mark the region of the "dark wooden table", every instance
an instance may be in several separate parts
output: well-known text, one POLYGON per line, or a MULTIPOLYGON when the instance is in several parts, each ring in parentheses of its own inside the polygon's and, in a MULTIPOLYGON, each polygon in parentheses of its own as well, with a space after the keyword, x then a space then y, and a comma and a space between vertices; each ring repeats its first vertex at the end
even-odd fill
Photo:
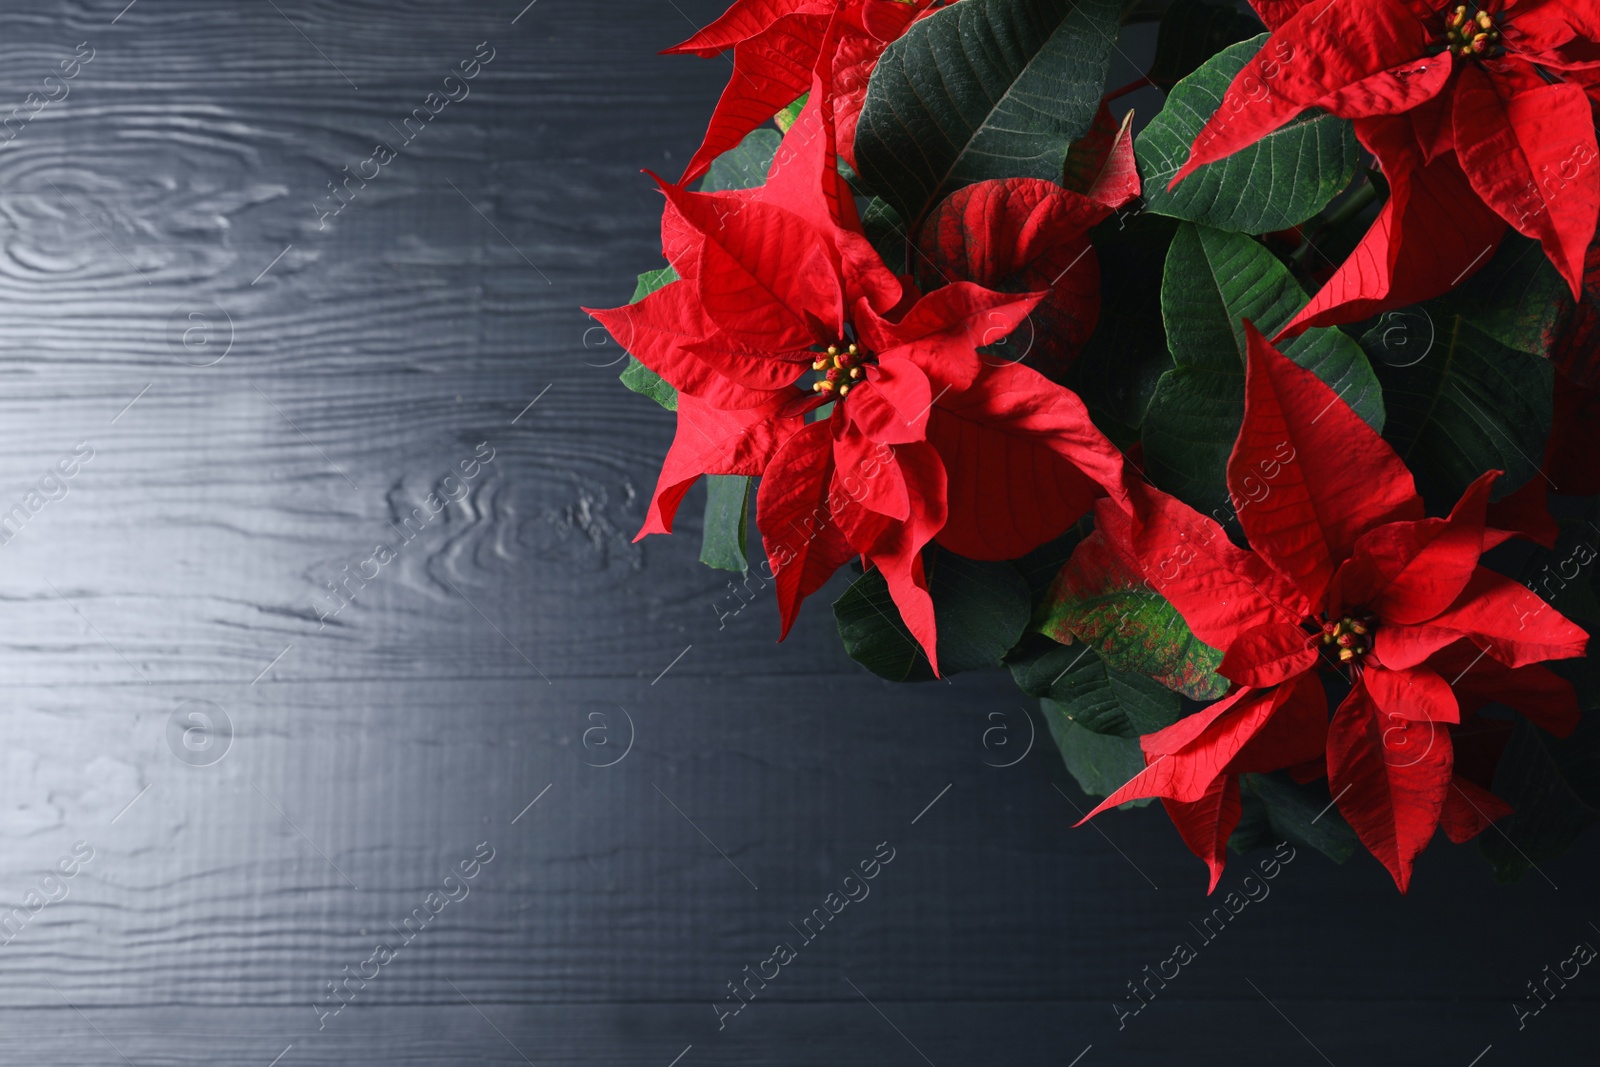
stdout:
POLYGON ((839 651, 824 594, 780 647, 770 593, 728 617, 728 575, 698 567, 694 497, 677 538, 632 544, 672 419, 615 383, 617 353, 577 307, 626 300, 634 273, 657 265, 658 195, 640 167, 677 174, 727 73, 727 63, 654 55, 715 15, 719 1, 422 3, 417 0, 77 0, 0 5, 0 114, 15 106, 0 152, 0 515, 4 714, 0 716, 0 1063, 36 1065, 747 1064, 1592 1064, 1596 978, 1583 973, 1520 1032, 1512 1003, 1579 941, 1599 942, 1594 843, 1517 887, 1496 887, 1473 850, 1435 846, 1403 899, 1375 863, 1300 855, 1210 943, 1202 872, 1156 809, 1071 828, 1085 801, 1044 739, 1019 761, 1033 725, 1001 675, 898 688, 861 673, 839 651), (1200 955, 1120 1029, 1116 1005, 1183 940, 1200 955), (820 932, 802 922, 876 852, 894 857, 820 932), (783 943, 796 954, 737 1016, 729 992, 783 943))

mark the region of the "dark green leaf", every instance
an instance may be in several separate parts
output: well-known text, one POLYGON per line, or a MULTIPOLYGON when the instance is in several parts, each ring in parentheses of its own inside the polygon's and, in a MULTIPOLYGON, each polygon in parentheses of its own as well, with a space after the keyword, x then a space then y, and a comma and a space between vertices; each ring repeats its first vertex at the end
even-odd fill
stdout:
POLYGON ((1233 4, 1210 3, 1205 0, 1173 0, 1161 20, 1155 55, 1148 76, 1155 84, 1169 90, 1175 83, 1191 74, 1213 55, 1227 46, 1254 37, 1264 30, 1259 20, 1241 11, 1233 4))
MULTIPOLYGON (((1027 583, 1010 563, 972 561, 940 550, 926 559, 930 594, 934 604, 941 672, 946 675, 998 665, 1005 653, 1015 645, 1028 625, 1030 595, 1027 583)), ((855 581, 833 605, 839 631, 847 653, 872 672, 893 681, 925 681, 934 678, 929 662, 901 619, 880 571, 873 569, 855 581)))
POLYGON ((1241 810, 1240 818, 1227 842, 1228 849, 1236 854, 1243 855, 1258 849, 1267 847, 1282 839, 1274 833, 1265 804, 1247 788, 1241 788, 1240 796, 1241 810))
POLYGON ((1072 666, 1076 657, 1086 649, 1082 646, 1068 646, 1062 645, 1037 632, 1030 631, 1025 633, 1019 643, 1005 654, 1005 663, 1019 689, 1029 696, 1051 696, 1051 685, 1068 667, 1072 666))
POLYGON ((1267 818, 1272 841, 1287 840, 1294 845, 1315 849, 1341 865, 1356 851, 1359 841, 1355 833, 1333 805, 1325 779, 1304 785, 1297 784, 1285 771, 1271 774, 1249 774, 1242 776, 1243 791, 1261 801, 1267 818))
POLYGON ((868 203, 861 216, 862 229, 869 241, 887 265, 894 270, 903 270, 907 259, 908 241, 901 219, 894 209, 883 199, 874 197, 868 203))
POLYGON ((1268 38, 1265 34, 1226 48, 1173 88, 1165 107, 1136 140, 1135 152, 1148 210, 1228 230, 1258 234, 1289 228, 1312 217, 1349 184, 1360 155, 1350 123, 1312 110, 1249 146, 1193 173, 1171 191, 1166 185, 1186 160, 1195 137, 1218 108, 1233 79, 1268 38))
MULTIPOLYGON (((1580 708, 1585 715, 1600 715, 1600 656, 1591 655, 1584 658, 1565 661, 1549 665, 1552 670, 1572 683, 1578 698, 1580 708)), ((1592 634, 1600 627, 1585 626, 1592 634)), ((1591 580, 1591 594, 1596 583, 1591 580)), ((1600 809, 1600 798, 1595 806, 1600 809)))
MULTIPOLYGON (((1186 223, 1180 227, 1168 250, 1161 296, 1167 339, 1176 368, 1162 376, 1145 416, 1143 434, 1149 477, 1158 487, 1225 522, 1230 516, 1225 469, 1243 418, 1246 340, 1242 320, 1249 319, 1269 338, 1304 306, 1307 298, 1286 267, 1253 237, 1186 223)), ((1384 428, 1384 410, 1379 382, 1359 344, 1337 328, 1310 329, 1282 347, 1286 356, 1318 375, 1376 431, 1384 428)))
POLYGON ((857 131, 855 154, 860 174, 869 189, 890 202, 913 229, 933 205, 961 186, 990 178, 1026 176, 1058 181, 1070 143, 1088 130, 1102 94, 1111 50, 1118 31, 1118 3, 1105 0, 961 0, 919 21, 885 51, 872 76, 857 131))
MULTIPOLYGON (((1079 725, 1071 719, 1064 707, 1046 697, 1041 703, 1051 734, 1067 768, 1083 791, 1092 796, 1106 797, 1125 784, 1144 769, 1145 761, 1137 739, 1095 732, 1079 725)), ((1119 806, 1123 808, 1147 806, 1152 798, 1141 798, 1119 806)))
MULTIPOLYGON (((619 376, 622 383, 630 390, 650 398, 668 410, 677 411, 677 395, 675 389, 638 360, 630 355, 628 364, 619 376)), ((651 293, 676 280, 678 276, 671 266, 641 273, 630 303, 636 303, 651 293)))
POLYGON ((1493 791, 1516 809, 1511 813, 1478 836, 1480 849, 1494 866, 1496 881, 1517 882, 1530 868, 1561 855, 1600 815, 1600 715, 1586 714, 1574 736, 1563 740, 1551 738, 1526 722, 1518 722, 1495 774, 1493 791))
POLYGON ((1065 384, 1083 398, 1097 424, 1124 447, 1133 444, 1160 376, 1172 367, 1162 320, 1159 298, 1163 258, 1179 223, 1161 216, 1123 212, 1104 222, 1091 233, 1101 271, 1101 305, 1096 328, 1068 374, 1065 384))
POLYGON ((728 150, 714 160, 700 185, 700 191, 711 192, 754 188, 764 184, 773 158, 783 136, 776 130, 763 127, 750 132, 738 146, 728 150))
POLYGON ((1109 670, 1091 648, 1082 645, 1062 646, 1035 634, 1016 652, 1006 658, 1014 679, 1026 694, 1053 699, 1066 717, 1087 730, 1125 737, 1136 737, 1165 728, 1178 720, 1183 703, 1179 695, 1144 676, 1109 670))
POLYGON ((1472 480, 1491 468, 1507 472, 1495 487, 1496 498, 1509 494, 1535 475, 1552 422, 1553 369, 1546 359, 1509 348, 1469 324, 1462 315, 1423 305, 1421 317, 1376 326, 1362 339, 1383 388, 1387 417, 1385 435, 1413 471, 1424 495, 1432 502, 1448 508, 1472 480), (1404 329, 1412 338, 1403 349, 1393 344, 1396 329, 1404 329))
POLYGON ((1080 544, 1058 577, 1034 619, 1034 628, 1064 644, 1077 640, 1094 647, 1113 670, 1145 675, 1198 701, 1221 697, 1230 686, 1227 680, 1214 672, 1223 654, 1198 640, 1173 605, 1153 589, 1131 561, 1123 557, 1098 530, 1080 544))
POLYGON ((708 489, 700 561, 712 567, 732 571, 747 572, 746 539, 750 477, 738 475, 720 476, 707 476, 708 489))
POLYGON ((1510 232, 1491 260, 1454 290, 1430 305, 1460 315, 1463 319, 1503 345, 1534 355, 1546 357, 1563 316, 1571 312, 1572 300, 1568 286, 1543 253, 1538 242, 1510 232))
POLYGON ((1065 533, 1012 562, 1029 584, 1034 606, 1038 608, 1054 583, 1055 578, 1089 530, 1092 522, 1086 517, 1065 533))
POLYGON ((1517 546, 1527 553, 1527 558, 1517 572, 1518 579, 1563 615, 1592 633, 1600 632, 1600 600, 1596 594, 1596 581, 1600 576, 1600 565, 1595 562, 1600 555, 1600 531, 1588 517, 1561 522, 1561 531, 1552 550, 1537 546, 1517 546))

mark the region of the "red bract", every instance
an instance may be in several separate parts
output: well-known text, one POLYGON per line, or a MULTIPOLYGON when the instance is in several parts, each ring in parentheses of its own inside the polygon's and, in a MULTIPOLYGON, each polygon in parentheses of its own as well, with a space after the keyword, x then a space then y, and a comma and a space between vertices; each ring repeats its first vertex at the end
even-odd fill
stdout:
POLYGON ((1219 671, 1241 688, 1211 707, 1141 740, 1148 767, 1095 810, 1145 796, 1162 796, 1191 847, 1211 865, 1213 888, 1226 856, 1222 847, 1238 818, 1235 775, 1296 767, 1323 755, 1338 809, 1405 892, 1414 860, 1444 817, 1453 836, 1479 829, 1506 807, 1482 802, 1482 788, 1453 774, 1451 727, 1487 700, 1507 703, 1550 731, 1565 735, 1576 725, 1577 705, 1571 686, 1536 662, 1582 655, 1588 636, 1529 589, 1478 564, 1481 553, 1512 535, 1484 523, 1493 471, 1473 483, 1447 518, 1426 518, 1410 474, 1396 453, 1316 376, 1283 357, 1249 325, 1245 418, 1228 466, 1229 485, 1251 550, 1236 547, 1216 522, 1154 489, 1134 488, 1134 516, 1122 526, 1152 585, 1174 604, 1200 639, 1226 652, 1219 671), (1345 676, 1351 688, 1329 723, 1320 671, 1345 676))
POLYGON ((1014 559, 1068 528, 1107 490, 1124 499, 1122 456, 1093 426, 1080 399, 1024 366, 986 363, 976 349, 1007 337, 1044 294, 1007 294, 959 281, 925 295, 887 269, 861 233, 853 204, 837 175, 829 101, 816 90, 782 144, 764 187, 732 193, 695 193, 667 183, 662 245, 681 278, 631 306, 594 313, 628 351, 679 390, 678 429, 641 534, 670 531, 676 507, 702 473, 760 475, 758 519, 786 634, 802 601, 854 554, 880 569, 908 627, 937 668, 935 623, 920 554, 931 541, 974 559, 1014 559))
POLYGON ((1576 293, 1600 208, 1600 158, 1590 103, 1600 86, 1600 9, 1564 0, 1485 0, 1480 6, 1458 6, 1449 0, 1257 0, 1256 8, 1274 33, 1239 74, 1173 180, 1255 142, 1312 106, 1355 121, 1356 136, 1377 156, 1390 187, 1390 198, 1358 247, 1285 331, 1362 319, 1379 311, 1439 295, 1487 261, 1509 226, 1538 241, 1576 293))
POLYGON ((1572 306, 1559 312, 1554 325, 1553 335, 1549 337, 1548 355, 1558 374, 1587 389, 1600 388, 1600 239, 1591 244, 1586 254, 1583 289, 1572 306))
POLYGON ((679 180, 685 184, 703 175, 714 159, 811 89, 813 70, 819 70, 835 111, 838 149, 853 166, 854 133, 872 70, 884 51, 934 0, 737 0, 726 13, 693 37, 665 51, 711 57, 733 49, 733 74, 713 113, 704 141, 679 180))
POLYGON ((1029 324, 1011 356, 1059 382, 1093 332, 1098 317, 1100 273, 1088 231, 1139 195, 1129 124, 1115 125, 1103 105, 1094 134, 1107 134, 1103 144, 1086 144, 1080 167, 1085 189, 1079 192, 1036 178, 994 179, 963 187, 936 206, 920 228, 915 263, 917 280, 928 289, 956 279, 1007 292, 1043 292, 1045 296, 1030 315, 1029 324))

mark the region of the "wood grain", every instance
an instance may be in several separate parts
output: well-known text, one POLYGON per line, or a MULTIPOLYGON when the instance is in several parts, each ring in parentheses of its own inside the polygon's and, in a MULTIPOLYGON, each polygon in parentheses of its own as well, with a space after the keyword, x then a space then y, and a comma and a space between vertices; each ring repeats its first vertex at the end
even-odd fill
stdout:
MULTIPOLYGON (((1098 1005, 1059 1001, 969 1001, 911 1004, 872 997, 870 1004, 839 981, 847 997, 825 1003, 768 1005, 754 1028, 715 1030, 684 1005, 628 1004, 563 1006, 466 1004, 374 1008, 343 1029, 305 1036, 292 1009, 175 1007, 162 1009, 12 1010, 0 1015, 16 1062, 47 1062, 56 1067, 90 1067, 119 1062, 113 1044, 135 1063, 261 1067, 288 1048, 281 1064, 387 1063, 449 1066, 606 1064, 621 1067, 668 1067, 673 1064, 758 1065, 876 1065, 1058 1063, 1161 1063, 1182 1043, 1183 1062, 1203 1067, 1226 1067, 1236 1063, 1401 1065, 1416 1062, 1428 1038, 1414 1029, 1418 1012, 1431 1009, 1456 1035, 1439 1043, 1451 1056, 1443 1062, 1466 1064, 1492 1046, 1481 1061, 1574 1064, 1589 1035, 1584 1003, 1554 1004, 1519 1036, 1476 1039, 1501 1004, 1473 1001, 1437 1005, 1358 998, 1291 998, 1271 989, 1271 1004, 1244 985, 1249 1000, 1209 999, 1168 1003, 1165 1017, 1121 1031, 1105 1026, 1098 1005), (1366 1020, 1360 1029, 1347 1025, 1353 1015, 1366 1020)), ((847 974, 866 993, 871 982, 847 974)))
MULTIPOLYGON (((0 151, 0 514, 22 503, 26 519, 0 538, 0 925, 82 840, 95 857, 0 947, 5 1062, 270 1064, 321 1063, 711 1063, 1032 1063, 1185 1062, 1449 1063, 1582 1062, 1591 992, 1577 984, 1519 1035, 1510 1002, 1586 933, 1597 867, 1590 847, 1515 888, 1495 887, 1471 850, 1438 847, 1424 858, 1411 897, 1397 898, 1376 864, 1300 857, 1168 993, 1119 1033, 1113 1003, 1209 911, 1199 872, 1157 810, 1071 828, 1085 802, 1044 740, 1013 765, 1035 727, 1003 674, 897 688, 862 674, 839 651, 824 591, 781 647, 769 589, 737 613, 728 575, 699 567, 695 497, 673 538, 633 543, 672 417, 615 384, 617 351, 578 309, 626 300, 635 274, 658 264, 658 197, 641 166, 676 176, 727 73, 727 63, 654 54, 718 14, 719 0, 619 3, 239 2, 0 2, 0 117, 87 40, 95 58, 0 151), (718 1032, 713 1005, 885 840, 897 856, 753 1005, 718 1032), (496 858, 322 1031, 312 1005, 483 841, 496 858), (365 158, 483 40, 496 50, 484 72, 325 226, 327 183, 365 158), (330 619, 325 585, 356 569, 483 442, 495 457, 330 619), (197 708, 232 721, 226 756, 207 767, 181 763, 171 720, 197 708), (81 443, 94 451, 70 478, 42 483, 81 443)), ((1149 55, 1149 37, 1124 45, 1123 80, 1149 55)))

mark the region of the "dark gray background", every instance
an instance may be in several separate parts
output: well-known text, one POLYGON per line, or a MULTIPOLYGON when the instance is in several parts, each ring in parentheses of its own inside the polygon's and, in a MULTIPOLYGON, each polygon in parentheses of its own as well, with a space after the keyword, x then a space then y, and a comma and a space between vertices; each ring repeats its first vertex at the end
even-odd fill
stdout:
POLYGON ((658 197, 641 166, 677 176, 729 71, 726 61, 654 55, 715 15, 721 0, 495 3, 54 0, 0 5, 0 114, 23 103, 86 40, 95 58, 0 150, 0 512, 20 502, 81 441, 95 454, 2 548, 0 900, 19 906, 79 840, 95 854, 0 950, 0 1062, 23 1064, 627 1064, 1447 1064, 1593 1063, 1587 1021, 1600 981, 1585 973, 1519 1034, 1511 1002, 1580 940, 1600 941, 1593 843, 1515 888, 1496 887, 1472 849, 1435 845, 1404 899, 1375 862, 1302 855, 1120 1033, 1112 1004, 1205 916, 1204 875, 1158 810, 1116 814, 1074 831, 1082 797, 1043 738, 1021 762, 1031 730, 1022 699, 1001 675, 898 688, 863 674, 839 651, 824 593, 781 647, 770 592, 731 618, 727 575, 698 567, 697 493, 675 538, 632 544, 672 418, 615 383, 617 353, 577 308, 625 301, 637 272, 658 265, 658 197), (884 840, 896 859, 753 1003, 719 1032, 713 1004, 884 840), (482 441, 495 460, 338 615, 318 624, 323 584, 352 569, 482 441), (320 1032, 313 1004, 483 842, 496 858, 320 1032), (328 182, 359 162, 486 40, 494 62, 323 229, 328 182), (211 706, 212 733, 191 736, 204 767, 180 762, 170 721, 211 706))

